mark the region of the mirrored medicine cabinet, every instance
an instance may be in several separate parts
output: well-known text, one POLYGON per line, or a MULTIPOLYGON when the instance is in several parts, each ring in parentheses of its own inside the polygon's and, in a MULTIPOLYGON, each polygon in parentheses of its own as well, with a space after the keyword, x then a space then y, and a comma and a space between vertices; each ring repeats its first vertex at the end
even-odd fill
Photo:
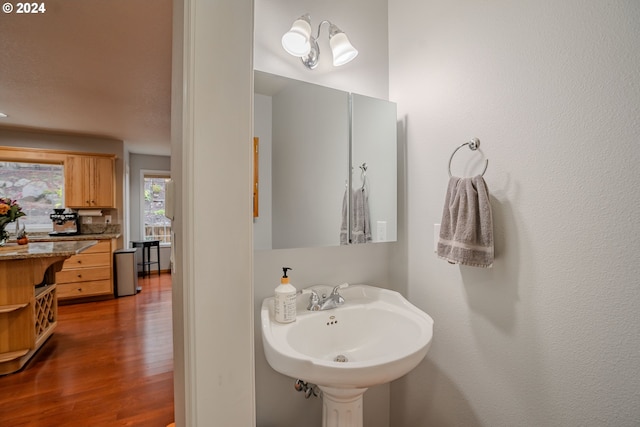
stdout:
POLYGON ((254 246, 255 250, 337 246, 341 244, 341 230, 344 215, 343 202, 348 188, 359 189, 364 185, 368 199, 371 242, 388 242, 397 240, 397 113, 395 103, 257 71, 254 71, 254 136, 259 140, 259 181, 260 213, 254 220, 254 246))

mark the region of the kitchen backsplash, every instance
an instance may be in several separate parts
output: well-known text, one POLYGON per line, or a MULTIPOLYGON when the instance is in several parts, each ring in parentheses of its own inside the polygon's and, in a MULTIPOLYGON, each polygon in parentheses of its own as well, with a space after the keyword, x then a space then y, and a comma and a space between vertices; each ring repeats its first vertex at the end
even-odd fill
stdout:
POLYGON ((109 223, 111 224, 101 223, 94 224, 80 224, 80 234, 121 234, 121 224, 117 224, 109 223))

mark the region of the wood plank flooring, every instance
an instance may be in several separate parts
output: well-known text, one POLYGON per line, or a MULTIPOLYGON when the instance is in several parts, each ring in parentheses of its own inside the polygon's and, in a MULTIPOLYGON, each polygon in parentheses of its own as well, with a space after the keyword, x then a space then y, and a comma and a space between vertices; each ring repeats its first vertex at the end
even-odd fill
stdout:
POLYGON ((171 305, 171 275, 166 273, 138 280, 143 290, 138 295, 97 302, 60 306, 58 313, 58 324, 54 333, 33 358, 20 372, 0 377, 0 426, 69 427, 135 426, 164 427, 174 421, 173 396, 173 371, 171 305))

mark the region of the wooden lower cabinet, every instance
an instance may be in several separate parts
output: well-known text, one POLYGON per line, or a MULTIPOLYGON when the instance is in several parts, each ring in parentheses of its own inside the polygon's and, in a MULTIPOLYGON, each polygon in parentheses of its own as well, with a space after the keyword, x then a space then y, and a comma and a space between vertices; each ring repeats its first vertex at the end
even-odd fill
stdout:
POLYGON ((0 262, 0 375, 12 373, 21 369, 42 345, 53 332, 57 324, 57 314, 56 285, 52 283, 55 271, 59 269, 65 257, 53 257, 50 259, 23 259, 0 262), (39 284, 45 276, 44 282, 52 284, 37 287, 33 284, 39 284))
POLYGON ((31 293, 25 295, 25 302, 21 304, 5 305, 0 306, 0 348, 0 375, 15 372, 22 368, 31 357, 42 345, 53 332, 57 324, 56 284, 37 288, 24 288, 31 293))
POLYGON ((114 296, 113 277, 113 251, 115 247, 115 240, 100 240, 97 244, 77 255, 72 256, 65 261, 62 270, 56 274, 58 301, 69 301, 84 298, 108 298, 114 296))

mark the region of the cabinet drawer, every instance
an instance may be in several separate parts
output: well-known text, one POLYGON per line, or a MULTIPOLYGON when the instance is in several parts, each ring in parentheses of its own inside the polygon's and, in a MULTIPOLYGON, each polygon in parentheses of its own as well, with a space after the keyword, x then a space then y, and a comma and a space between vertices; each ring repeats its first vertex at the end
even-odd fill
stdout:
POLYGON ((110 266, 111 264, 111 253, 80 253, 80 254, 72 256, 66 260, 65 260, 62 271, 73 269, 89 267, 110 266))
POLYGON ((106 279, 110 281, 111 277, 111 266, 106 267, 90 268, 67 270, 64 269, 56 274, 56 280, 58 284, 100 280, 106 279))
POLYGON ((98 242, 98 243, 83 251, 78 255, 81 255, 101 252, 111 252, 111 244, 110 240, 103 240, 98 242))
POLYGON ((66 283, 58 284, 57 287, 58 299, 65 299, 87 297, 92 296, 112 294, 111 284, 110 280, 98 280, 96 281, 90 281, 79 283, 66 283))

